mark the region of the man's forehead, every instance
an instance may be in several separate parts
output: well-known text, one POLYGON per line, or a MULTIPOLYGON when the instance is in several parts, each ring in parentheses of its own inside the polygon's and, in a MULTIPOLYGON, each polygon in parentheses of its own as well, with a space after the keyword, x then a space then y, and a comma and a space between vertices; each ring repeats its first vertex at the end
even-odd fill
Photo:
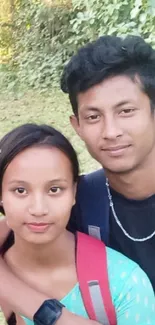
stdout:
POLYGON ((93 86, 84 92, 80 92, 77 97, 78 103, 78 107, 79 111, 88 110, 95 110, 100 108, 101 107, 103 108, 104 105, 111 105, 115 107, 124 105, 129 103, 133 101, 137 101, 138 99, 143 93, 140 86, 140 82, 132 80, 127 76, 116 76, 107 79, 98 84, 93 86))

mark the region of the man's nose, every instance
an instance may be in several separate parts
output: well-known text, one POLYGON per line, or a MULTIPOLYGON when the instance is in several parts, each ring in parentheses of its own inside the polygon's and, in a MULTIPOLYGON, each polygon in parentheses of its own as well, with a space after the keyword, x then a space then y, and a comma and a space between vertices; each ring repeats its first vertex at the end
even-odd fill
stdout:
POLYGON ((106 120, 105 121, 104 126, 103 124, 102 137, 105 139, 110 140, 114 140, 122 135, 123 133, 122 129, 121 129, 119 124, 117 120, 113 117, 110 118, 106 120))

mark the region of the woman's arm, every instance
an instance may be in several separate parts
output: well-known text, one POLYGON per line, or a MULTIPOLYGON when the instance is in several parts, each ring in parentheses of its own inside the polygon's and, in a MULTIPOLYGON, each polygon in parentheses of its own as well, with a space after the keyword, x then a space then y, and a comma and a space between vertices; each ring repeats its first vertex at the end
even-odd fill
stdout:
MULTIPOLYGON (((124 282, 124 286, 116 300, 115 305, 117 317, 117 325, 137 325, 135 324, 144 325, 148 324, 151 325, 155 325, 155 296, 150 282, 147 276, 141 269, 138 265, 134 269, 128 278, 124 282)), ((124 275, 125 277, 125 272, 124 275)))
MULTIPOLYGON (((33 289, 27 285, 15 276, 9 269, 2 258, 0 258, 0 301, 1 300, 10 306, 15 313, 23 315, 28 318, 32 320, 34 315, 39 308, 45 300, 53 298, 52 297, 48 297, 41 293, 33 289)), ((99 323, 75 315, 70 312, 65 308, 63 308, 61 316, 55 325, 66 325, 64 324, 71 325, 99 325, 99 323)))

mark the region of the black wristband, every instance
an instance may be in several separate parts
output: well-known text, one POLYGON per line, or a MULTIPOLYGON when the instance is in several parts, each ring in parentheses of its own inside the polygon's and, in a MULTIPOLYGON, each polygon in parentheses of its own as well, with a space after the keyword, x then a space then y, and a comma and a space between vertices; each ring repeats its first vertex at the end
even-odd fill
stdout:
POLYGON ((48 299, 50 300, 45 300, 44 302, 37 311, 34 316, 33 319, 35 325, 54 325, 60 317, 62 313, 62 308, 65 307, 65 306, 55 299, 48 299))

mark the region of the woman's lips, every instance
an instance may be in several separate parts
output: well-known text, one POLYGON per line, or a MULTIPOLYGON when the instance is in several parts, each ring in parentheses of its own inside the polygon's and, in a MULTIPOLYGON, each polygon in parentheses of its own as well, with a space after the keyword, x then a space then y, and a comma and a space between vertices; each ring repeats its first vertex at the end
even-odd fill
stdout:
POLYGON ((40 233, 45 231, 50 227, 51 223, 26 223, 26 225, 30 231, 31 230, 33 232, 38 232, 40 233))

